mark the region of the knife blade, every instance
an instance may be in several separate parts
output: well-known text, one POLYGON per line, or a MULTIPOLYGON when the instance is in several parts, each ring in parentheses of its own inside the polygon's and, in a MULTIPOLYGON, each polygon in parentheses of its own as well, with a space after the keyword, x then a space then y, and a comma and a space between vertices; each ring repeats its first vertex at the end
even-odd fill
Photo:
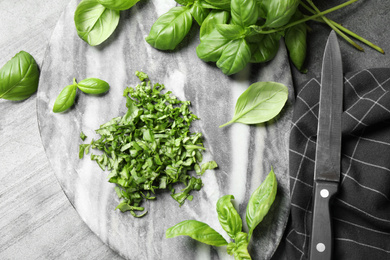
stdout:
POLYGON ((317 138, 314 179, 312 222, 312 230, 310 248, 310 259, 315 260, 332 259, 333 244, 332 225, 330 208, 332 199, 337 192, 339 184, 341 167, 341 120, 343 101, 343 75, 341 54, 336 34, 333 30, 329 36, 325 48, 322 66, 320 97, 319 108, 317 138))

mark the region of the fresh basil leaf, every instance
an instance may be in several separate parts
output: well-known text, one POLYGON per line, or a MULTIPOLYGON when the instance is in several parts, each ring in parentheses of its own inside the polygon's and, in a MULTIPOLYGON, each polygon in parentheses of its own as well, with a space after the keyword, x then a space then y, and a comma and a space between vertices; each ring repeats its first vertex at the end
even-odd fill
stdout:
POLYGON ((69 85, 62 90, 56 99, 53 107, 53 111, 54 113, 58 113, 66 111, 68 109, 74 104, 75 98, 77 91, 77 84, 71 84, 73 85, 69 85))
POLYGON ((221 56, 217 62, 217 66, 221 69, 224 74, 229 75, 235 74, 241 70, 246 66, 249 61, 251 56, 251 52, 250 48, 245 39, 237 39, 229 42, 225 48, 224 48, 221 56))
POLYGON ((210 11, 210 10, 203 7, 201 5, 199 1, 200 0, 198 0, 191 6, 190 11, 193 17, 197 22, 200 26, 201 26, 203 22, 208 15, 210 11))
POLYGON ((194 4, 195 0, 174 0, 179 4, 185 6, 194 4))
POLYGON ((112 10, 105 7, 99 3, 95 0, 82 0, 77 7, 74 16, 74 20, 77 32, 80 38, 87 42, 89 45, 94 46, 98 45, 105 41, 115 30, 119 22, 120 14, 118 10, 112 10))
POLYGON ((279 45, 279 40, 281 36, 279 34, 273 33, 275 34, 269 34, 259 35, 256 37, 258 37, 262 39, 257 42, 253 42, 249 44, 251 49, 251 57, 250 62, 253 63, 261 63, 269 61, 273 59, 276 55, 279 49, 280 43, 279 45))
POLYGON ((210 12, 203 22, 200 29, 200 40, 202 41, 205 36, 209 34, 214 30, 215 30, 217 24, 227 24, 230 18, 230 12, 218 10, 211 10, 210 12))
POLYGON ((252 234, 257 225, 261 222, 268 212, 272 205, 275 199, 277 191, 277 179, 272 168, 270 172, 262 183, 252 194, 248 202, 246 212, 246 220, 249 231, 249 241, 252 234))
POLYGON ((192 18, 191 13, 189 8, 184 6, 174 7, 169 10, 169 11, 158 18, 151 28, 149 35, 145 39, 151 46, 157 49, 162 50, 171 50, 175 49, 177 45, 181 42, 188 33, 192 25, 192 18))
POLYGON ((230 11, 231 0, 203 0, 207 3, 216 8, 226 10, 226 11, 230 11))
POLYGON ((196 50, 197 56, 201 59, 206 62, 217 62, 220 58, 224 50, 230 41, 230 40, 225 37, 222 35, 220 33, 217 29, 214 29, 213 31, 203 37, 199 45, 197 46, 196 50))
POLYGON ((218 200, 217 204, 217 208, 218 218, 220 223, 222 227, 232 239, 235 239, 237 233, 241 232, 242 228, 242 220, 236 209, 234 207, 231 201, 235 197, 232 195, 225 195, 218 200))
MULTIPOLYGON (((217 163, 214 161, 210 161, 208 162, 207 162, 201 165, 201 167, 199 175, 202 175, 208 170, 214 169, 218 167, 217 163)), ((199 162, 199 159, 198 160, 199 162)))
MULTIPOLYGON (((301 23, 294 26, 290 27, 286 30, 284 39, 288 50, 290 59, 298 70, 305 72, 303 68, 304 62, 306 57, 307 41, 306 43, 307 32, 306 23, 301 23)), ((303 18, 303 14, 298 10, 290 21, 295 21, 303 18)))
POLYGON ((264 11, 266 15, 266 21, 263 27, 277 28, 286 25, 289 21, 296 11, 299 4, 299 0, 273 0, 271 1, 262 1, 261 6, 264 11))
POLYGON ((125 10, 129 9, 141 0, 95 0, 99 3, 105 7, 112 10, 125 10))
POLYGON ((222 35, 226 38, 230 40, 234 40, 236 39, 243 38, 244 37, 246 32, 245 28, 239 25, 231 24, 218 24, 217 23, 216 28, 220 33, 222 35))
POLYGON ((28 53, 24 51, 20 51, 3 66, 0 70, 0 98, 16 101, 23 100, 28 98, 37 91, 39 79, 39 73, 38 66, 36 62, 32 56, 28 53))
POLYGON ((107 92, 109 89, 110 88, 108 83, 107 82, 97 78, 88 78, 81 81, 77 84, 78 88, 83 92, 89 94, 101 94, 107 92))
POLYGON ((240 26, 245 27, 252 25, 256 23, 258 19, 258 11, 257 4, 256 0, 231 0, 231 7, 232 23, 240 26))
POLYGON ((198 241, 209 245, 216 246, 223 246, 228 244, 226 240, 220 234, 205 223, 199 221, 193 220, 187 220, 179 223, 174 226, 167 229, 166 234, 166 238, 171 238, 182 235, 189 236, 194 239, 198 241))
POLYGON ((286 86, 280 83, 272 82, 258 82, 253 84, 241 94, 236 103, 234 116, 232 120, 220 126, 223 127, 232 123, 237 122, 245 124, 256 124, 268 121, 276 116, 283 108, 288 98, 288 90, 286 86))

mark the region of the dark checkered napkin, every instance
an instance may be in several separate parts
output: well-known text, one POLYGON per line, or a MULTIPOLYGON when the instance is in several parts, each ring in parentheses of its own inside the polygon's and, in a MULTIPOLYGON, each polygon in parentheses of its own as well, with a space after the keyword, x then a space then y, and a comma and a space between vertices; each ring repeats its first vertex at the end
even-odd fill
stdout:
MULTIPOLYGON (((333 201, 332 212, 334 235, 334 259, 340 260, 349 259, 390 259, 390 68, 364 70, 354 73, 347 73, 344 78, 344 94, 343 131, 341 173, 339 192, 333 201)), ((312 79, 298 89, 293 118, 290 140, 290 163, 291 215, 285 235, 285 241, 288 259, 307 259, 311 229, 313 176, 314 172, 317 127, 318 119, 320 79, 312 79)))

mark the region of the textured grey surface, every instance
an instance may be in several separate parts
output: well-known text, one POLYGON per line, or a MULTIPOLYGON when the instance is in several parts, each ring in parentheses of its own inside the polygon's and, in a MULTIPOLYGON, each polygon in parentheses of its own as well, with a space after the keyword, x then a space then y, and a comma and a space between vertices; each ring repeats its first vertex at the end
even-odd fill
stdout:
POLYGON ((218 198, 228 194, 233 195, 241 217, 245 219, 246 204, 250 196, 273 167, 278 179, 278 197, 272 210, 263 223, 256 230, 251 243, 251 254, 256 259, 269 259, 275 250, 283 234, 289 213, 288 150, 288 136, 292 111, 291 100, 277 121, 255 126, 236 124, 222 128, 217 127, 231 119, 237 97, 251 84, 258 81, 270 81, 281 82, 290 88, 290 99, 294 96, 290 67, 283 44, 277 57, 266 66, 249 66, 243 71, 233 77, 228 77, 215 67, 205 63, 196 56, 195 49, 199 41, 195 30, 178 52, 162 52, 150 47, 144 39, 155 19, 175 5, 175 2, 158 0, 137 4, 128 15, 123 16, 113 38, 99 47, 91 47, 80 39, 75 32, 72 17, 77 4, 76 0, 70 3, 53 32, 43 63, 37 102, 39 127, 45 151, 57 177, 67 196, 87 225, 107 244, 124 257, 130 259, 230 259, 224 246, 215 250, 186 238, 164 239, 166 229, 184 220, 194 219, 207 223, 228 238, 219 224, 215 208, 218 198), (154 82, 162 83, 181 100, 191 100, 191 110, 202 119, 194 123, 193 130, 203 134, 207 151, 204 155, 204 161, 215 160, 219 165, 218 169, 206 172, 202 178, 204 185, 200 192, 194 192, 194 201, 188 201, 181 207, 170 197, 169 192, 162 193, 156 200, 145 203, 149 213, 141 219, 135 219, 128 213, 114 211, 118 201, 113 185, 107 182, 106 173, 102 172, 97 164, 87 157, 83 160, 78 159, 79 132, 83 131, 90 139, 97 138, 93 131, 112 118, 124 114, 126 100, 121 93, 127 85, 134 86, 139 82, 133 73, 138 70, 146 72, 154 82), (97 97, 79 94, 75 106, 68 112, 59 115, 52 112, 54 100, 63 87, 70 83, 73 77, 79 80, 89 77, 97 77, 105 80, 111 84, 111 89, 107 94, 97 97))
MULTIPOLYGON (((3 234, 0 238, 0 259, 121 259, 100 240, 84 223, 65 196, 46 157, 39 135, 36 113, 36 94, 22 102, 0 101, 0 229, 3 234)), ((0 0, 0 67, 21 50, 26 50, 32 54, 40 66, 42 66, 45 50, 55 25, 68 1, 62 0, 43 1, 33 0, 20 0, 14 1, 0 0)), ((381 0, 360 0, 352 5, 329 16, 364 37, 378 44, 386 51, 390 52, 390 32, 388 28, 390 24, 390 2, 381 0)), ((309 46, 307 66, 310 72, 302 74, 293 69, 294 81, 295 85, 320 74, 320 67, 325 42, 330 30, 322 24, 309 23, 313 30, 309 35, 309 46)), ((390 61, 388 54, 383 55, 363 45, 365 52, 359 52, 340 38, 341 50, 343 54, 344 70, 348 71, 376 67, 389 67, 390 61)), ((322 9, 345 2, 338 0, 314 1, 322 9)), ((283 243, 273 259, 282 259, 283 243)))

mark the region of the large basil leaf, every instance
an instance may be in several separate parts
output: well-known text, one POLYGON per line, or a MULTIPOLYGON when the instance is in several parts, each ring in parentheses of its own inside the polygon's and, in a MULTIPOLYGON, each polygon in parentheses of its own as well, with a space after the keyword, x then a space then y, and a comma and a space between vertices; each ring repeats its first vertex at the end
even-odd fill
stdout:
POLYGON ((216 246, 223 246, 228 244, 226 240, 220 234, 205 223, 199 221, 193 220, 187 220, 177 224, 174 226, 167 229, 166 234, 166 238, 171 238, 182 235, 189 236, 194 239, 198 241, 209 245, 216 246))
POLYGON ((39 79, 39 73, 38 66, 36 62, 32 56, 28 53, 24 51, 20 51, 3 66, 0 70, 0 98, 16 101, 23 100, 28 98, 37 91, 39 79))
POLYGON ((174 0, 179 4, 185 6, 194 4, 195 0, 174 0))
POLYGON ((116 10, 126 10, 130 8, 140 1, 141 0, 97 0, 100 4, 109 9, 116 10))
POLYGON ((239 25, 231 24, 217 24, 216 27, 219 32, 226 38, 232 40, 233 40, 244 37, 246 32, 245 28, 239 25))
POLYGON ((245 124, 256 124, 268 121, 276 116, 283 109, 288 97, 288 91, 287 87, 280 83, 272 82, 258 82, 253 84, 241 94, 236 103, 234 115, 232 120, 220 126, 223 127, 232 123, 237 122, 245 124))
POLYGON ((256 0, 231 0, 231 7, 232 23, 235 24, 245 27, 252 25, 256 23, 258 19, 258 11, 257 4, 256 0))
POLYGON ((248 202, 246 212, 246 220, 249 231, 249 240, 253 232, 256 227, 263 219, 268 212, 275 199, 277 191, 277 179, 272 168, 267 177, 251 196, 248 202))
POLYGON ((245 39, 237 39, 229 42, 223 51, 221 56, 217 62, 217 66, 221 69, 224 74, 229 75, 235 74, 241 70, 246 66, 249 61, 251 56, 251 52, 250 48, 245 39))
POLYGON ((74 103, 77 91, 77 83, 74 81, 73 85, 69 85, 62 90, 56 99, 53 107, 53 111, 54 113, 58 113, 63 112, 70 108, 74 103))
POLYGON ((235 239, 237 233, 241 232, 242 228, 242 220, 238 213, 234 207, 231 201, 235 197, 232 195, 225 195, 218 200, 217 204, 217 208, 218 218, 220 223, 223 228, 232 239, 235 239))
POLYGON ((94 46, 98 45, 105 41, 115 30, 119 22, 120 14, 118 10, 112 10, 105 7, 99 3, 95 0, 82 0, 77 7, 74 16, 74 20, 77 32, 80 38, 87 42, 89 45, 94 46))
MULTIPOLYGON (((291 60, 298 70, 304 72, 303 67, 304 62, 306 57, 307 44, 306 40, 307 34, 307 29, 305 23, 301 23, 294 26, 288 28, 285 33, 285 41, 289 54, 291 60)), ((291 20, 294 21, 303 18, 302 12, 297 11, 291 20)))
POLYGON ((230 12, 218 10, 211 10, 210 12, 203 22, 200 28, 200 40, 202 41, 204 37, 205 36, 209 34, 215 29, 217 24, 227 24, 230 18, 230 12))
POLYGON ((224 50, 230 41, 230 40, 221 35, 217 29, 214 29, 213 31, 202 38, 201 43, 197 46, 196 50, 197 56, 201 59, 206 62, 217 62, 220 58, 224 50))
POLYGON ((266 27, 277 28, 286 25, 294 14, 299 4, 299 0, 265 0, 260 3, 266 15, 266 21, 264 25, 266 27))
POLYGON ((208 15, 210 11, 210 10, 203 7, 201 5, 199 1, 197 1, 192 5, 190 10, 192 15, 199 25, 201 26, 203 22, 208 15))
POLYGON ((267 34, 256 36, 262 39, 261 40, 250 43, 251 51, 252 55, 251 56, 250 62, 255 63, 260 63, 269 61, 273 59, 276 55, 279 49, 279 40, 281 36, 279 34, 275 33, 273 34, 267 34))
POLYGON ((172 8, 166 13, 159 17, 152 27, 149 34, 145 39, 151 46, 157 49, 162 50, 173 50, 184 38, 188 33, 192 25, 192 18, 191 13, 189 8, 185 6, 180 6, 172 8))
POLYGON ((230 10, 231 0, 203 0, 212 6, 216 7, 216 8, 225 10, 229 11, 230 10))

